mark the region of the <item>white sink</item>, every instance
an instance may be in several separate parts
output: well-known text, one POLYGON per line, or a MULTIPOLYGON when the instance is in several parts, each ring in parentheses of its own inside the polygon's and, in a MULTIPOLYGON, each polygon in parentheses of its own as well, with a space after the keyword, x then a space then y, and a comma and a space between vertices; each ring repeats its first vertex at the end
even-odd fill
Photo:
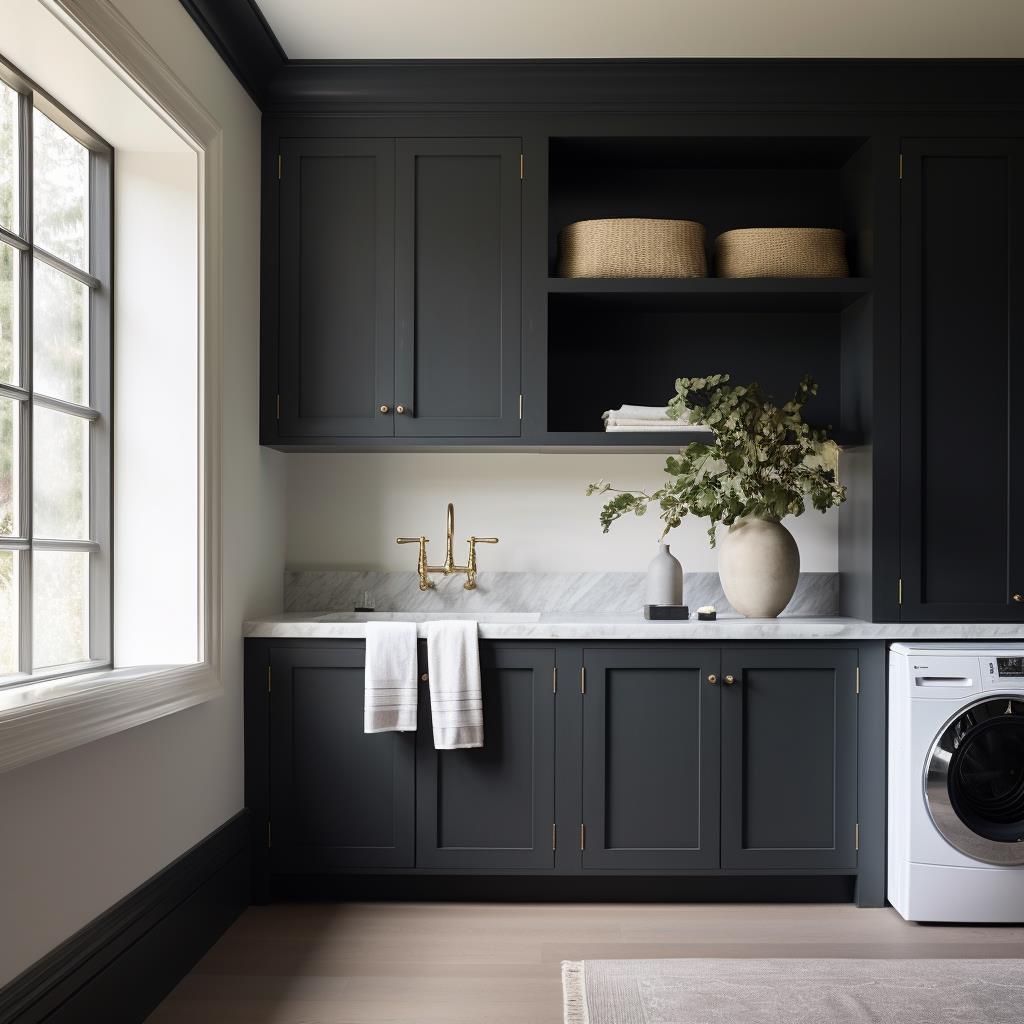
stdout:
POLYGON ((515 622, 539 622, 540 612, 401 612, 394 612, 346 612, 330 613, 315 617, 317 622, 349 622, 392 621, 423 622, 447 619, 462 620, 473 620, 490 623, 515 622))

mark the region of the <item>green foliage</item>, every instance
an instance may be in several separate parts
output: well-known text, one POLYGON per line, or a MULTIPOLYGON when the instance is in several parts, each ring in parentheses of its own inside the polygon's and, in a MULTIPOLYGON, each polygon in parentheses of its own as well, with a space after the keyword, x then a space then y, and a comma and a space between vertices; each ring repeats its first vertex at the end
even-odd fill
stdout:
POLYGON ((754 383, 747 386, 730 386, 727 373, 701 378, 681 378, 676 381, 676 395, 669 404, 669 416, 677 420, 688 409, 690 424, 704 426, 716 436, 713 443, 694 442, 666 461, 666 484, 652 492, 618 489, 603 480, 589 485, 586 494, 612 494, 599 514, 603 531, 607 533, 612 523, 626 515, 642 516, 654 504, 664 525, 662 538, 689 514, 710 519, 709 538, 714 547, 717 525, 731 526, 737 519, 749 516, 780 521, 787 515, 800 516, 809 504, 822 513, 846 499, 846 489, 838 481, 839 447, 824 432, 805 424, 801 413, 808 399, 817 393, 817 384, 805 375, 792 399, 779 407, 754 383))

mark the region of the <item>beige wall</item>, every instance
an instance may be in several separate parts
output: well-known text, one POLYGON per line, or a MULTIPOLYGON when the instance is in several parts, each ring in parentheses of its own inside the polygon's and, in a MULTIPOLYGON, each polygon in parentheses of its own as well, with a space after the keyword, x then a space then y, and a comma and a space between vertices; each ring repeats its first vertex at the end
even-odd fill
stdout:
MULTIPOLYGON (((604 478, 619 486, 653 489, 663 480, 664 456, 628 454, 397 454, 291 455, 287 457, 287 564, 293 568, 341 567, 365 569, 414 570, 415 549, 394 544, 396 535, 425 535, 433 539, 432 558, 443 542, 445 503, 454 501, 460 546, 467 535, 500 536, 499 546, 480 548, 479 559, 484 570, 635 571, 647 567, 661 527, 654 513, 616 523, 609 535, 602 535, 598 519, 601 499, 584 495, 588 482, 604 478)), ((823 516, 815 511, 785 522, 799 542, 804 571, 834 571, 837 567, 837 512, 823 516)), ((690 520, 670 536, 670 543, 689 571, 715 571, 718 562, 706 539, 707 522, 690 520)))
MULTIPOLYGON (((240 624, 245 617, 278 607, 282 561, 282 458, 257 446, 259 112, 176 0, 115 0, 118 7, 224 128, 224 262, 223 441, 224 697, 0 776, 0 984, 5 982, 205 836, 242 807, 241 656, 240 624)), ((73 108, 75 97, 62 97, 73 108)))

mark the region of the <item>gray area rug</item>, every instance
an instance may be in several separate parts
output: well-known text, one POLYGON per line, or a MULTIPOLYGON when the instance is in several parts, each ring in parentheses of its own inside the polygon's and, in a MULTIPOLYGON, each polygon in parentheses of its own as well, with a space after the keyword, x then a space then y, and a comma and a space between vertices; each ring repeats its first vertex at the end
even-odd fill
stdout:
POLYGON ((1020 1024, 1024 1019, 1024 960, 691 959, 565 961, 562 966, 565 1024, 955 1024, 1020 1024))

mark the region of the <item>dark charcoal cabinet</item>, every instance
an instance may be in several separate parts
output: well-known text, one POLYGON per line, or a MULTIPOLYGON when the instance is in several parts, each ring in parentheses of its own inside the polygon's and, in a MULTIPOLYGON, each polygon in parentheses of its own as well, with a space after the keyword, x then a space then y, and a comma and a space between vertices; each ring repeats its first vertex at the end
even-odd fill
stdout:
POLYGON ((583 699, 583 818, 586 830, 582 860, 583 869, 682 869, 719 867, 719 744, 720 686, 709 681, 719 673, 719 651, 681 646, 673 649, 593 649, 583 652, 587 691, 583 699))
POLYGON ((903 365, 901 378, 902 492, 902 619, 909 621, 1024 621, 1024 542, 1019 525, 1024 517, 1024 187, 1024 143, 1002 140, 911 140, 903 145, 902 220, 903 365))
POLYGON ((856 867, 857 777, 857 651, 826 649, 745 650, 725 649, 722 655, 722 868, 852 869, 856 867))
POLYGON ((411 867, 414 862, 414 736, 400 733, 363 735, 364 650, 361 646, 305 649, 285 648, 271 650, 272 689, 270 696, 270 817, 272 829, 271 870, 282 873, 314 873, 361 867, 411 867))
POLYGON ((378 406, 394 404, 394 141, 289 139, 281 144, 278 361, 277 395, 264 398, 276 402, 277 430, 280 437, 368 437, 394 434, 393 416, 380 414, 378 406))
POLYGON ((431 728, 429 697, 425 685, 421 691, 417 760, 417 867, 492 870, 553 867, 552 828, 554 821, 554 741, 555 695, 553 691, 554 650, 511 645, 482 644, 480 650, 484 712, 484 748, 442 751, 434 750, 431 728))
POLYGON ((395 416, 395 434, 406 437, 519 436, 521 251, 520 146, 519 140, 400 140, 397 144, 397 332, 395 401, 407 411, 395 416))

